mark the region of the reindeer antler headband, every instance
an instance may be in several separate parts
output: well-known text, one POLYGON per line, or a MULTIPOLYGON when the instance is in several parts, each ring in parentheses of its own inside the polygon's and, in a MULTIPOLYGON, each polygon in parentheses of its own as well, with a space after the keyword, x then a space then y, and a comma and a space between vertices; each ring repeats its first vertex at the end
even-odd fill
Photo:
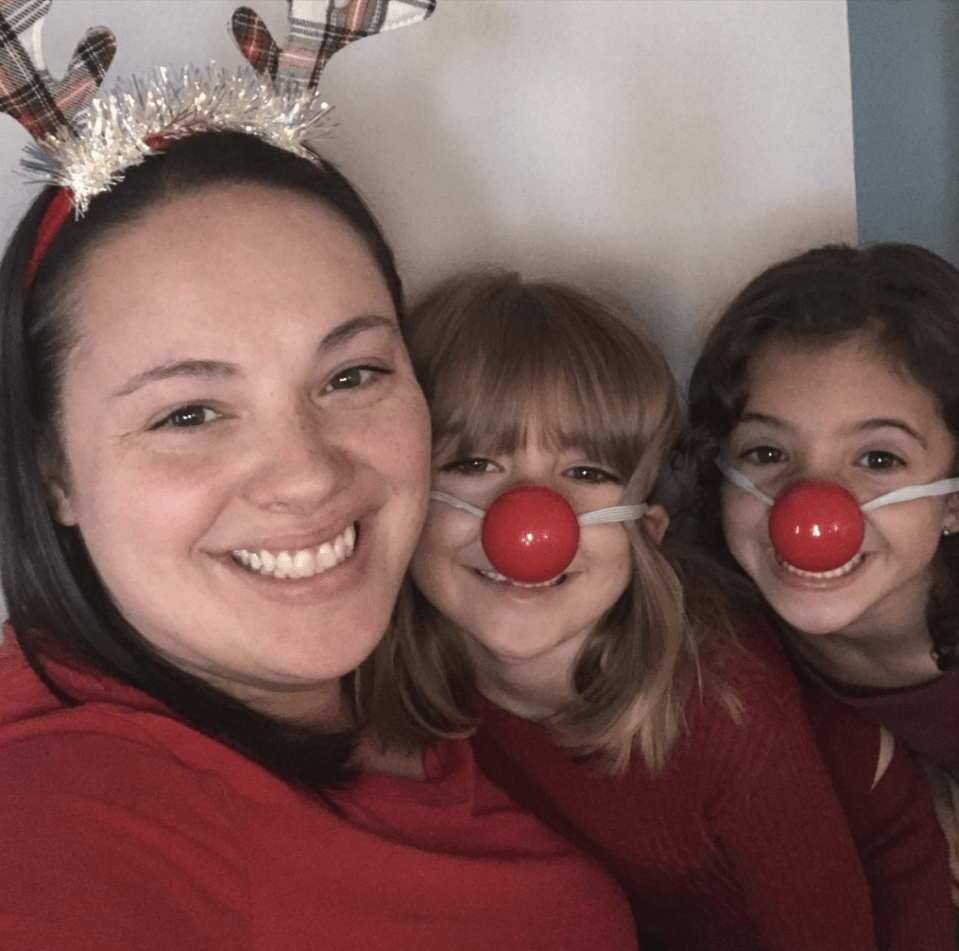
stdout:
POLYGON ((42 181, 61 187, 39 229, 25 284, 29 287, 37 265, 71 210, 82 216, 93 198, 121 181, 124 171, 176 139, 201 131, 240 131, 257 136, 285 150, 311 159, 307 143, 324 129, 329 107, 314 94, 322 70, 332 55, 353 40, 417 22, 432 14, 436 0, 288 0, 290 32, 287 48, 281 50, 258 15, 246 6, 235 10, 230 31, 253 69, 232 74, 188 67, 178 74, 159 68, 145 81, 118 85, 110 95, 96 95, 117 49, 113 34, 105 28, 90 29, 76 49, 63 80, 55 82, 43 63, 42 26, 54 0, 0 0, 0 110, 14 116, 37 141, 22 164, 42 181))

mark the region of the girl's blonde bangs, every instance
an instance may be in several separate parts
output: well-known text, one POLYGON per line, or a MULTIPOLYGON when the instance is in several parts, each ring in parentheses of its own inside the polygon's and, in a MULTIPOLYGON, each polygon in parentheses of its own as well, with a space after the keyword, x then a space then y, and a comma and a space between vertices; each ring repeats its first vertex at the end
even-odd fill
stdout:
POLYGON ((675 386, 666 363, 622 317, 604 308, 605 320, 584 321, 564 299, 565 307, 527 306, 506 316, 486 314, 482 320, 465 319, 431 367, 429 390, 436 450, 466 455, 508 453, 523 445, 531 432, 559 447, 575 446, 592 459, 610 467, 626 481, 666 421, 675 417, 675 386))

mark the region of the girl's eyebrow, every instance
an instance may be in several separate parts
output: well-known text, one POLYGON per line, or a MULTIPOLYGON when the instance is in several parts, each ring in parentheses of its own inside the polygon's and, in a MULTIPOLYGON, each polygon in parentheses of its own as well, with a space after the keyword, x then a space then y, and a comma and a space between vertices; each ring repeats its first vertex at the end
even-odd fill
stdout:
MULTIPOLYGON (((182 359, 159 365, 134 376, 111 395, 114 400, 129 395, 146 385, 177 377, 187 377, 213 379, 241 376, 241 368, 229 362, 204 359, 182 359)), ((317 354, 343 347, 357 335, 366 331, 385 327, 399 336, 399 328, 394 319, 377 315, 363 315, 348 320, 336 327, 325 336, 317 347, 317 354)))
POLYGON ((924 449, 928 448, 926 440, 921 433, 902 420, 894 418, 876 418, 864 421, 853 428, 853 432, 868 432, 874 430, 885 428, 894 428, 904 432, 918 442, 924 449))
MULTIPOLYGON (((853 434, 868 433, 872 431, 887 428, 892 428, 900 430, 919 443, 924 449, 928 448, 927 441, 921 433, 902 419, 879 417, 858 422, 848 428, 848 433, 853 434)), ((740 418, 737 425, 745 423, 758 423, 782 430, 788 431, 796 428, 778 418, 767 414, 755 412, 744 412, 740 418)))
POLYGON ((766 414, 753 411, 751 412, 744 412, 739 418, 737 424, 748 423, 760 423, 782 429, 788 429, 792 427, 788 424, 779 418, 766 414))

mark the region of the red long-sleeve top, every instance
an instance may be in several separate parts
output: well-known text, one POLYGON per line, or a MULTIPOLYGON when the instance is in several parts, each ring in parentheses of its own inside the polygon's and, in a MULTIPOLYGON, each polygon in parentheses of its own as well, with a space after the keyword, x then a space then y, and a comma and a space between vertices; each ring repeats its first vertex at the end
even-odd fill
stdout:
POLYGON ((797 683, 770 632, 756 632, 760 653, 729 653, 723 671, 744 706, 740 725, 713 698, 694 698, 688 707, 688 730, 660 775, 652 775, 637 755, 622 776, 599 773, 593 758, 575 758, 553 742, 547 729, 484 701, 480 728, 472 743, 481 767, 519 802, 602 860, 616 875, 632 901, 643 947, 695 951, 844 951, 878 947, 886 951, 946 951, 954 946, 946 848, 920 777, 901 753, 884 742, 878 729, 841 705, 816 698, 810 713, 829 766, 828 776, 804 712, 797 683), (870 907, 875 909, 875 938, 870 907))
POLYGON ((601 867, 515 805, 476 770, 467 740, 441 743, 426 752, 426 782, 372 773, 336 797, 344 813, 339 817, 318 801, 295 792, 266 771, 188 726, 147 696, 89 671, 53 667, 57 680, 82 701, 77 708, 63 708, 40 684, 8 637, 0 652, 0 948, 22 951, 362 951, 405 949, 429 951, 636 949, 635 927, 622 891, 601 867))

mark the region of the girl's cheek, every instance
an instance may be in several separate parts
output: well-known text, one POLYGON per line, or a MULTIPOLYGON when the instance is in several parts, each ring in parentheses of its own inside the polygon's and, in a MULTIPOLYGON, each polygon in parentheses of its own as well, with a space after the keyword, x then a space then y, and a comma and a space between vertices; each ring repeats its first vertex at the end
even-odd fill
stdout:
POLYGON ((724 487, 721 497, 721 519, 728 546, 735 552, 745 544, 763 543, 768 537, 768 507, 760 500, 745 492, 734 487, 724 487))
POLYGON ((481 520, 469 513, 456 510, 435 500, 430 503, 430 508, 420 542, 420 550, 426 552, 460 548, 480 538, 481 520))

